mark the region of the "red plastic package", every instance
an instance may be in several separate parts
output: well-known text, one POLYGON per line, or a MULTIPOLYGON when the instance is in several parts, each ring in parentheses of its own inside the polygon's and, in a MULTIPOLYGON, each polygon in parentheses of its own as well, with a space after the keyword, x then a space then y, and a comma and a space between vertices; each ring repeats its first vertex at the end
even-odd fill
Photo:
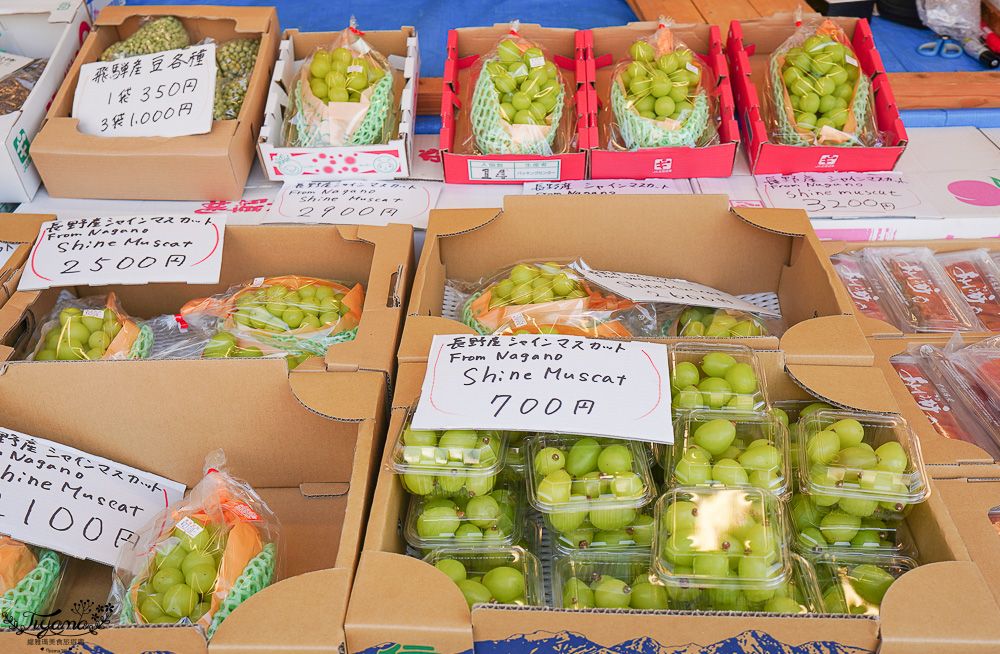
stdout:
POLYGON ((891 363, 928 420, 941 435, 947 438, 966 441, 975 444, 976 440, 961 424, 960 418, 955 410, 956 402, 949 389, 935 384, 921 357, 904 354, 892 358, 891 363))
POLYGON ((859 252, 865 271, 878 277, 886 291, 882 296, 883 305, 901 331, 918 333, 964 331, 983 331, 985 328, 929 248, 875 247, 863 249, 859 252))
POLYGON ((962 294, 987 330, 994 332, 1000 331, 1000 268, 989 255, 986 248, 966 251, 937 253, 935 257, 943 266, 948 275, 962 294))
POLYGON ((874 279, 865 273, 860 258, 854 254, 841 253, 830 256, 835 269, 845 286, 859 312, 867 317, 891 323, 880 303, 879 292, 874 279))

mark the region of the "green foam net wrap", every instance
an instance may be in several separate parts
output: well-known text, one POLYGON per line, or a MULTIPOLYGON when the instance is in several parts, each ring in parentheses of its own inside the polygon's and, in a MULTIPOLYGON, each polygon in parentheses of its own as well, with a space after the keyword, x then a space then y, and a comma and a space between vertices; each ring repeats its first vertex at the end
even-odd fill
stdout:
POLYGON ((294 138, 285 146, 300 147, 320 147, 338 145, 371 145, 385 142, 388 138, 386 134, 387 129, 386 125, 388 118, 392 115, 393 95, 393 77, 385 74, 373 88, 369 101, 369 106, 360 124, 342 143, 334 143, 330 132, 324 128, 322 121, 317 122, 309 119, 309 112, 303 111, 304 103, 309 101, 303 99, 303 81, 297 80, 291 100, 292 117, 289 122, 294 129, 294 138))
POLYGON ((253 595, 274 583, 276 572, 276 549, 273 543, 267 543, 262 552, 255 557, 246 567, 215 614, 207 634, 210 639, 224 619, 243 602, 253 595))
POLYGON ((36 615, 41 613, 54 597, 58 589, 62 568, 62 561, 57 553, 44 549, 38 549, 38 565, 10 590, 0 596, 0 613, 3 617, 3 626, 15 625, 28 628, 36 615))
POLYGON ((539 125, 530 132, 538 134, 534 138, 516 139, 503 125, 511 126, 501 117, 500 96, 495 87, 490 71, 484 65, 477 80, 472 100, 471 114, 472 128, 477 149, 486 154, 525 154, 548 155, 553 154, 555 141, 564 106, 565 91, 561 83, 549 125, 539 125))
POLYGON ((612 108, 618 122, 617 127, 626 148, 628 149, 662 147, 695 147, 709 128, 710 120, 710 106, 707 93, 701 91, 694 97, 693 110, 683 121, 680 129, 672 130, 664 127, 656 121, 640 116, 634 107, 628 105, 624 92, 619 82, 615 79, 611 85, 612 108))

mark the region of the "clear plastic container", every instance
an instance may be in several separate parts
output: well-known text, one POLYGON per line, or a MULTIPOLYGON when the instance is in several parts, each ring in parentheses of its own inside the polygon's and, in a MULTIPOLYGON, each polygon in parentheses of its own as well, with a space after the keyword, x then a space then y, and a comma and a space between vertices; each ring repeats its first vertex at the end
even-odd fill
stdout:
POLYGON ((499 475, 497 486, 488 494, 474 497, 461 493, 451 497, 431 498, 423 496, 412 496, 403 532, 408 544, 422 550, 451 546, 466 547, 496 545, 513 545, 521 538, 525 503, 523 486, 507 475, 499 475))
POLYGON ((525 451, 524 440, 531 435, 530 432, 518 431, 508 432, 508 445, 505 471, 513 473, 522 477, 527 469, 527 462, 525 458, 525 451))
POLYGON ((846 525, 843 516, 828 507, 817 506, 808 495, 797 494, 792 497, 789 507, 790 520, 793 531, 795 549, 806 556, 815 556, 828 553, 917 556, 916 547, 904 522, 867 517, 855 522, 852 516, 846 525))
POLYGON ((578 610, 592 608, 607 609, 668 610, 668 589, 650 568, 650 558, 648 553, 610 553, 587 551, 574 553, 556 560, 552 568, 554 602, 557 608, 578 610))
POLYGON ((677 488, 664 493, 656 503, 653 554, 653 569, 668 586, 688 588, 693 585, 705 589, 720 589, 727 592, 775 590, 787 583, 791 576, 791 558, 787 545, 789 534, 780 500, 770 492, 754 488, 740 489, 710 488, 677 488))
POLYGON ((608 531, 622 529, 634 522, 636 510, 652 503, 656 491, 648 463, 648 451, 641 442, 603 438, 554 434, 539 434, 527 440, 527 456, 532 465, 531 473, 527 475, 528 499, 531 505, 547 516, 552 529, 563 532, 579 529, 588 519, 594 528, 608 531))
POLYGON ((830 509, 838 518, 838 530, 847 533, 859 527, 864 519, 872 518, 884 521, 888 524, 901 520, 913 505, 924 501, 931 492, 918 441, 908 423, 900 416, 837 410, 825 410, 811 414, 801 421, 798 433, 798 464, 799 490, 818 506, 830 509))
POLYGON ((508 446, 508 433, 495 430, 415 431, 409 428, 416 406, 416 402, 409 411, 403 428, 397 436, 390 461, 392 471, 401 475, 402 486, 411 494, 429 497, 451 497, 461 494, 472 496, 488 494, 495 487, 497 474, 504 467, 508 446))
POLYGON ((862 261, 880 280, 886 291, 883 299, 887 312, 893 317, 893 322, 901 331, 914 333, 968 331, 983 331, 983 327, 974 312, 929 248, 885 247, 872 247, 859 250, 862 261))
POLYGON ((722 588, 704 589, 692 584, 667 587, 669 604, 672 610, 689 611, 747 611, 788 614, 824 613, 824 608, 815 570, 810 562, 805 558, 793 552, 790 556, 792 572, 787 582, 775 589, 748 589, 722 588))
POLYGON ((647 507, 636 512, 630 524, 616 530, 598 530, 587 518, 576 530, 560 531, 553 527, 549 516, 544 516, 546 527, 550 533, 552 545, 557 557, 584 551, 644 552, 648 554, 651 548, 654 529, 654 522, 651 507, 647 507))
POLYGON ((811 399, 807 400, 777 400, 772 403, 772 414, 784 423, 787 418, 786 426, 789 428, 790 436, 795 426, 799 423, 801 418, 820 410, 835 410, 834 406, 816 399, 811 399), (784 420, 781 416, 782 412, 784 415, 784 420))
POLYGON ((883 597, 892 583, 906 572, 920 565, 910 557, 894 556, 828 554, 817 558, 814 562, 826 613, 878 616, 883 597))
POLYGON ((670 374, 673 412, 676 417, 695 410, 713 410, 745 414, 766 412, 768 407, 763 374, 759 361, 753 351, 747 347, 733 344, 705 344, 680 343, 667 346, 670 374))
POLYGON ((542 569, 538 559, 532 554, 517 546, 505 547, 447 548, 435 549, 422 560, 440 569, 457 583, 471 609, 475 603, 488 603, 533 606, 543 606, 545 602, 542 569), (460 566, 444 561, 457 562, 460 566))
POLYGON ((675 421, 675 444, 667 448, 663 464, 667 488, 681 486, 754 487, 768 490, 781 497, 788 495, 791 489, 791 479, 787 429, 779 419, 769 414, 755 414, 737 415, 711 411, 695 411, 675 421))
POLYGON ((996 332, 1000 331, 1000 268, 989 255, 989 251, 984 248, 973 250, 936 253, 935 257, 983 324, 987 331, 996 332))

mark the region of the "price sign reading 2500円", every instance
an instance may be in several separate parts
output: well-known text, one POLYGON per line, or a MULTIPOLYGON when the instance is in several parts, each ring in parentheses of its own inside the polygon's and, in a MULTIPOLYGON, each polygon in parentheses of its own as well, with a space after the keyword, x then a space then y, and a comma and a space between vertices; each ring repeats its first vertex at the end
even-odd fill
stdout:
POLYGON ((621 342, 560 335, 474 336, 434 336, 420 398, 412 424, 414 430, 491 429, 588 434, 667 443, 673 443, 667 350, 665 345, 641 342, 621 342))
POLYGON ((217 215, 151 215, 147 216, 122 216, 85 219, 59 220, 43 223, 17 288, 23 291, 75 285, 140 284, 155 282, 181 282, 213 285, 219 281, 224 238, 225 218, 217 215))
POLYGON ((72 117, 79 120, 79 130, 85 134, 109 137, 170 137, 208 133, 211 129, 216 80, 216 47, 215 43, 121 59, 116 61, 85 64, 81 67, 73 104, 72 117))

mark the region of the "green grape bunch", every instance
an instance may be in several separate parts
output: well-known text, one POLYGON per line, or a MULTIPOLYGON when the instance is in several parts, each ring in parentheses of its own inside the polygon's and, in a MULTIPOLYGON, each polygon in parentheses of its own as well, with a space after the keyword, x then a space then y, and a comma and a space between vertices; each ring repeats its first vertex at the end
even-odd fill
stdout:
POLYGON ((546 57, 539 47, 528 47, 523 50, 515 41, 508 39, 499 44, 496 58, 485 64, 500 103, 501 118, 509 124, 530 125, 551 125, 553 113, 561 93, 560 77, 556 65, 546 57))
POLYGON ((669 53, 656 55, 653 46, 643 39, 632 44, 629 52, 632 60, 616 79, 626 94, 627 104, 643 118, 659 122, 667 121, 684 121, 694 110, 693 101, 698 92, 702 77, 702 68, 696 62, 693 52, 686 48, 678 48, 669 53))
POLYGON ((745 361, 739 361, 731 354, 724 352, 706 352, 701 359, 700 364, 690 361, 679 361, 674 364, 671 374, 672 405, 675 413, 699 409, 707 409, 738 412, 753 412, 759 409, 764 403, 760 380, 753 366, 745 361))
POLYGON ((795 128, 814 137, 821 137, 824 128, 852 132, 854 124, 852 109, 860 70, 850 47, 841 43, 828 34, 811 36, 799 47, 793 47, 786 52, 780 70, 781 80, 787 93, 787 102, 794 118, 795 128))
POLYGON ((367 57, 357 55, 348 48, 338 47, 332 51, 316 50, 308 67, 310 89, 319 100, 327 104, 348 102, 359 103, 362 95, 367 89, 378 82, 386 75, 386 71, 367 57))

